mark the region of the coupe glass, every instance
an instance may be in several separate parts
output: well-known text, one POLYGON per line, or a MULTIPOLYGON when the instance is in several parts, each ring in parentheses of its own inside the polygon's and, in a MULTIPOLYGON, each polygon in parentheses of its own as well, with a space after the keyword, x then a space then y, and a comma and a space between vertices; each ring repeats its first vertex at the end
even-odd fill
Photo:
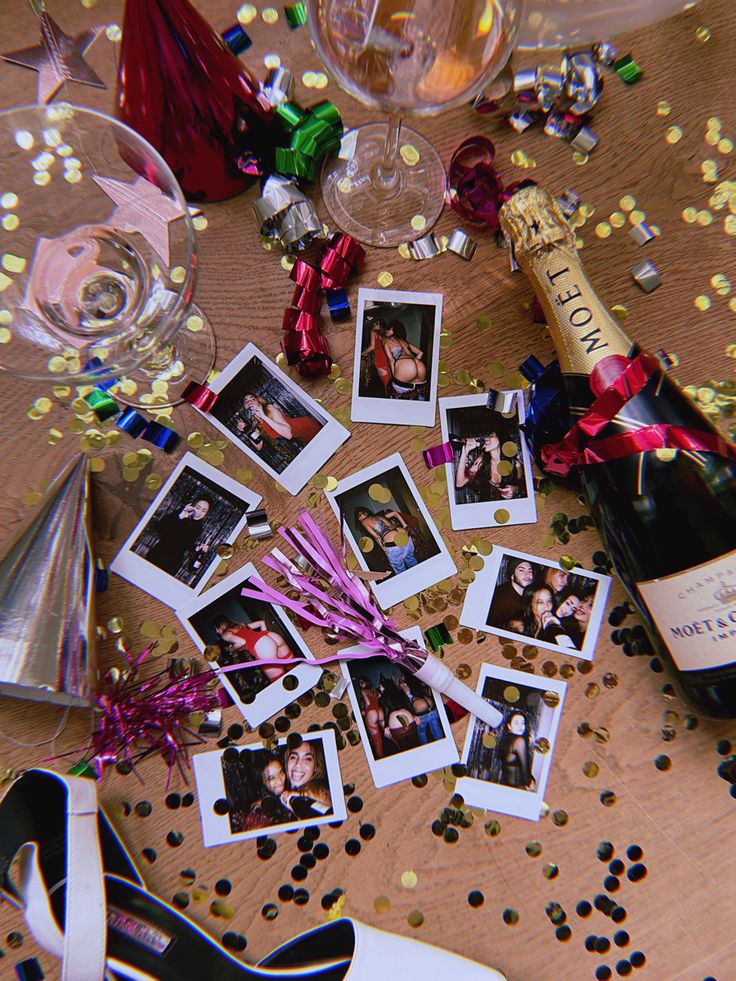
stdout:
POLYGON ((393 246, 427 233, 441 212, 447 188, 443 163, 431 144, 417 133, 400 127, 402 114, 430 115, 469 100, 504 67, 512 50, 520 18, 521 0, 307 0, 309 24, 321 60, 343 88, 362 103, 390 114, 388 124, 368 124, 345 135, 339 157, 326 163, 321 177, 325 205, 339 228, 368 245, 393 246))
POLYGON ((148 408, 176 404, 189 380, 203 381, 214 363, 214 337, 202 313, 191 305, 197 263, 194 228, 184 197, 169 167, 154 149, 129 127, 99 112, 64 104, 16 108, 0 113, 0 230, 3 251, 0 261, 0 370, 15 376, 61 383, 118 380, 110 391, 119 401, 148 408))

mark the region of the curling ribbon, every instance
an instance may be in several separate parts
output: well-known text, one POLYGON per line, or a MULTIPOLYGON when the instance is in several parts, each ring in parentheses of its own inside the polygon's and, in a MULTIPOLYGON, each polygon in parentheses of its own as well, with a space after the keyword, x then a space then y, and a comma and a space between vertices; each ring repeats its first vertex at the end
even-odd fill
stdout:
POLYGON ((218 394, 210 389, 206 386, 191 381, 182 393, 182 399, 201 411, 207 413, 211 411, 218 399, 218 394))
POLYGON ((178 434, 173 430, 161 424, 154 421, 149 421, 142 435, 142 438, 168 453, 173 449, 179 440, 178 434))
POLYGON ((325 156, 339 148, 344 129, 339 110, 328 100, 323 100, 304 110, 291 100, 276 106, 275 114, 289 135, 289 146, 275 148, 275 169, 277 173, 295 177, 310 182, 315 181, 318 166, 325 156))
POLYGON ((132 408, 127 408, 116 421, 116 427, 128 433, 132 438, 138 438, 146 428, 147 422, 142 415, 132 408))
POLYGON ((336 289, 328 289, 325 295, 332 322, 337 322, 346 319, 350 316, 351 312, 346 290, 342 288, 336 289))
POLYGON ((466 220, 496 228, 498 224, 498 209, 517 188, 517 181, 505 189, 501 177, 493 166, 496 151, 493 143, 486 136, 474 136, 461 143, 453 153, 448 170, 450 204, 457 213, 466 220))
POLYGON ((449 441, 421 451, 427 469, 432 469, 449 462, 453 462, 454 455, 452 445, 449 441))
POLYGON ((95 413, 101 422, 111 418, 120 412, 120 408, 117 402, 106 392, 97 387, 84 398, 86 402, 95 413))
MULTIPOLYGON (((729 458, 736 458, 736 449, 715 433, 664 424, 657 424, 599 440, 588 440, 603 430, 629 401, 641 391, 650 379, 661 370, 661 363, 655 357, 642 353, 632 359, 616 358, 617 362, 626 365, 609 386, 602 390, 583 417, 575 423, 559 443, 545 445, 541 450, 541 457, 545 471, 558 476, 567 476, 573 467, 589 463, 600 463, 637 453, 661 449, 680 449, 698 452, 710 452, 729 458)), ((592 376, 590 385, 595 386, 597 380, 592 376)), ((599 364, 604 365, 608 358, 599 364)))

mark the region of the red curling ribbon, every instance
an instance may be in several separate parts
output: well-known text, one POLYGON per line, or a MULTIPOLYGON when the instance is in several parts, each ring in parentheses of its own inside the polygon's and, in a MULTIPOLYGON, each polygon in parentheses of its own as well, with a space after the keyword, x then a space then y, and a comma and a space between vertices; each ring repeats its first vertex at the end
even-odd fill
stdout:
POLYGON ((329 248, 324 251, 320 259, 319 267, 322 274, 321 281, 323 288, 339 288, 345 285, 352 271, 350 264, 333 249, 329 248))
POLYGON ((289 332, 293 331, 299 333, 319 332, 319 318, 315 315, 290 306, 285 309, 282 325, 283 330, 289 332))
POLYGON ((421 451, 427 469, 432 469, 449 462, 453 462, 454 454, 452 445, 449 441, 421 451))
POLYGON ((658 359, 642 352, 631 360, 614 355, 599 362, 597 376, 591 379, 591 389, 601 392, 583 417, 575 423, 559 443, 543 446, 541 456, 545 471, 558 476, 567 476, 573 467, 584 464, 605 462, 633 454, 660 449, 674 449, 714 453, 727 458, 736 458, 736 449, 714 432, 664 424, 657 424, 598 440, 589 440, 605 428, 628 402, 641 391, 650 379, 662 369, 658 359), (601 381, 609 379, 614 372, 618 372, 609 385, 601 391, 601 381))
POLYGON ((296 307, 304 312, 315 315, 319 313, 321 306, 321 300, 318 293, 312 290, 306 289, 298 285, 295 288, 291 303, 291 306, 296 307))
POLYGON ((194 382, 190 382, 182 394, 182 399, 201 411, 207 413, 211 411, 218 399, 218 394, 205 386, 194 382))
POLYGON ((359 272, 362 268, 366 254, 365 249, 354 239, 345 233, 337 232, 331 238, 328 243, 327 248, 331 249, 348 262, 354 272, 359 272))
POLYGON ((455 151, 451 159, 448 171, 448 182, 451 190, 450 203, 454 210, 463 218, 474 223, 486 224, 493 228, 498 226, 498 210, 505 200, 503 183, 493 164, 495 157, 495 145, 485 136, 475 136, 464 141, 455 151))
POLYGON ((289 365, 298 365, 300 373, 305 377, 318 377, 327 373, 332 365, 332 361, 326 339, 317 326, 313 330, 301 332, 291 331, 284 335, 281 345, 284 354, 289 365))
POLYGON ((298 259, 292 268, 289 275, 292 280, 305 290, 318 290, 320 287, 320 273, 318 269, 312 265, 301 259, 298 259))

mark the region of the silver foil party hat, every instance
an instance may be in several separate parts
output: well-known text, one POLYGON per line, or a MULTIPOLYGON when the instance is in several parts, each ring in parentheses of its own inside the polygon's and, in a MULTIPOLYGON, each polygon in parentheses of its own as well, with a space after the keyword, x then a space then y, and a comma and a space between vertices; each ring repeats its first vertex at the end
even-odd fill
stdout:
POLYGON ((93 701, 96 676, 95 661, 94 569, 90 531, 90 491, 87 458, 82 454, 77 457, 55 478, 37 507, 31 521, 9 545, 0 557, 0 694, 73 706, 87 706, 93 701))

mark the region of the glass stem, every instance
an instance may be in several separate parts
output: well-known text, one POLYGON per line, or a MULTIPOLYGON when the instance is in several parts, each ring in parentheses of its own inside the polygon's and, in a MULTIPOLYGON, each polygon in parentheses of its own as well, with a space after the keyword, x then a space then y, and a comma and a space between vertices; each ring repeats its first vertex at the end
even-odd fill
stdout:
POLYGON ((401 116, 393 113, 388 119, 386 136, 382 160, 376 169, 375 180, 379 188, 384 191, 391 191, 397 188, 400 178, 399 171, 396 165, 402 120, 401 116))

